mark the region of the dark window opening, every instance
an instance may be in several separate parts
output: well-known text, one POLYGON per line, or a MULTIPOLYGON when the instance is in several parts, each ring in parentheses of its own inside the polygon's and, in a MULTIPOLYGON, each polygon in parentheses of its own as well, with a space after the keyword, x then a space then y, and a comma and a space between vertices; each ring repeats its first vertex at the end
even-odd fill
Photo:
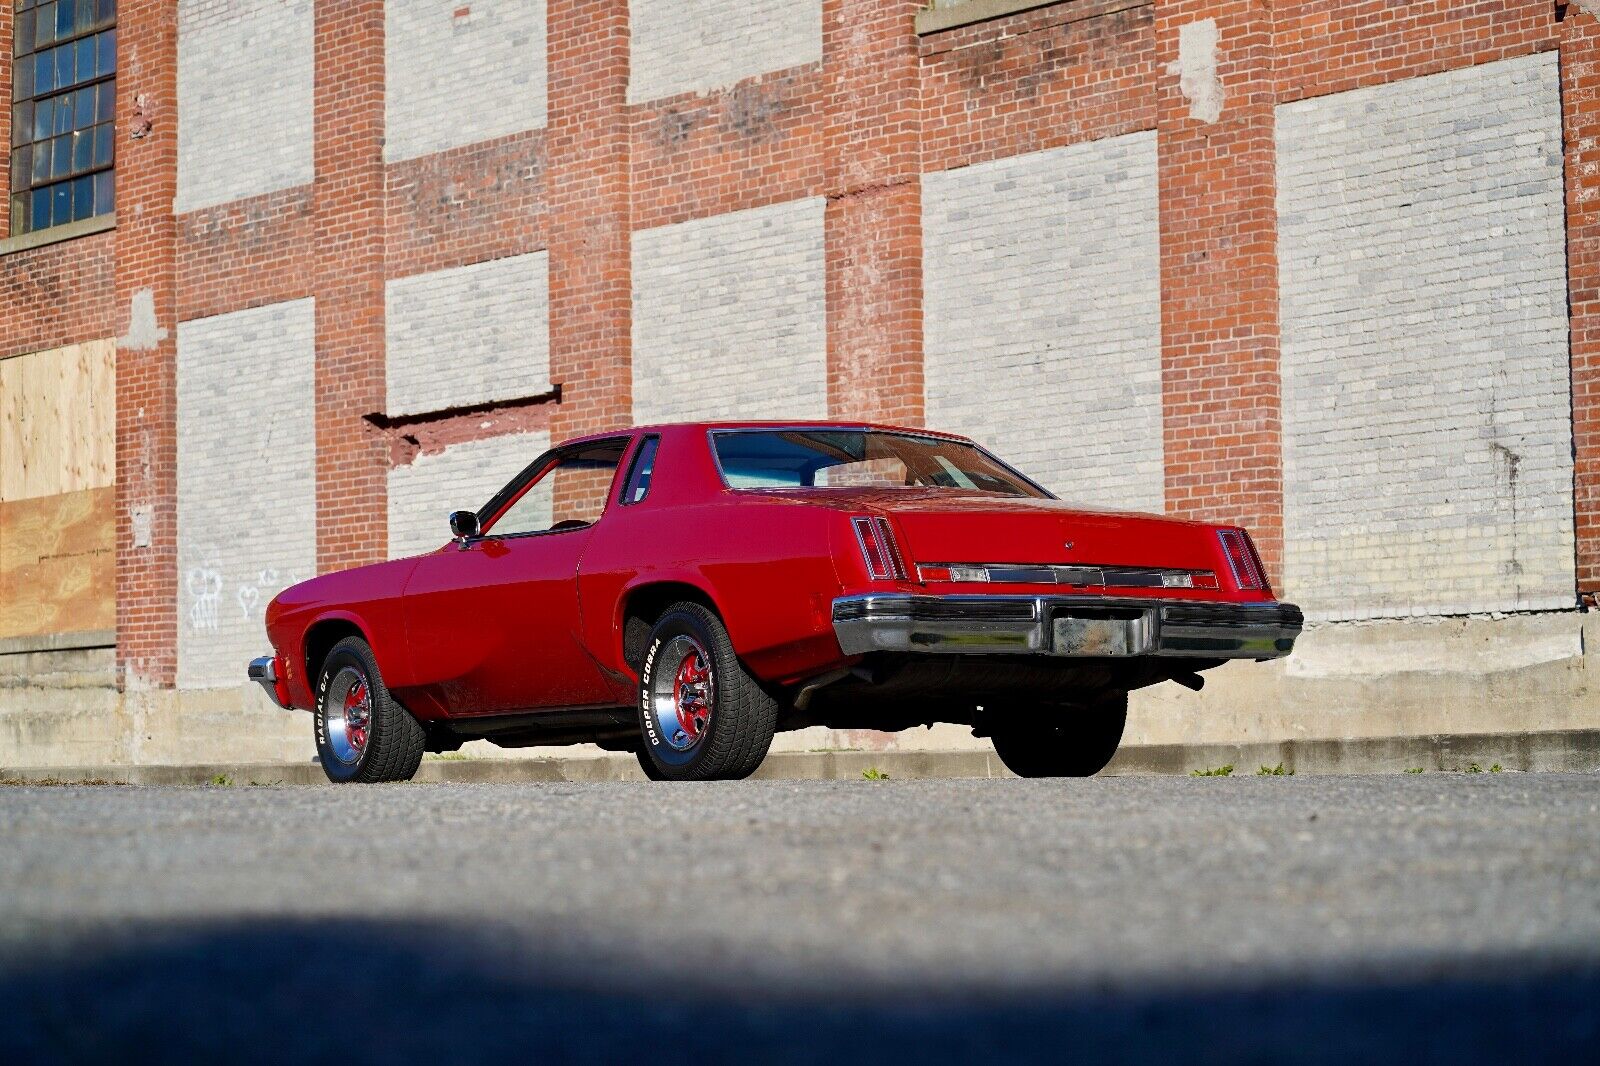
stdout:
POLYGON ((625 505, 638 503, 645 499, 650 489, 654 464, 659 443, 659 437, 649 435, 641 444, 635 457, 621 501, 625 505))
POLYGON ((12 235, 20 235, 110 213, 114 203, 116 0, 15 0, 10 186, 12 235))

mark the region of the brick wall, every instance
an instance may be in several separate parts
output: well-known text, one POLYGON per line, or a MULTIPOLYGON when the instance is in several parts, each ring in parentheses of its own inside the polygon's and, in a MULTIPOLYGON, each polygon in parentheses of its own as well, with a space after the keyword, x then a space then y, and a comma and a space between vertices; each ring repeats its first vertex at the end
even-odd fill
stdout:
POLYGON ((386 286, 387 415, 393 416, 437 411, 538 395, 549 391, 548 254, 540 252, 390 280, 386 286))
POLYGON ((629 103, 648 101, 683 93, 710 93, 764 73, 821 60, 821 0, 699 0, 693 4, 674 0, 632 0, 628 5, 631 24, 631 70, 628 88, 629 103))
MULTIPOLYGON (((178 5, 178 105, 184 116, 179 128, 177 211, 181 212, 306 183, 312 177, 313 81, 313 1, 307 0, 182 0, 178 5)), ((136 84, 121 79, 119 89, 136 88, 136 84)))
POLYGON ((387 92, 385 159, 392 161, 413 158, 544 126, 546 105, 545 6, 543 0, 394 0, 386 5, 385 39, 387 92))
POLYGON ((388 482, 389 556, 395 558, 432 551, 450 539, 447 518, 453 510, 477 510, 551 444, 548 433, 514 433, 451 445, 419 456, 391 471, 388 482))
POLYGON ((824 305, 823 200, 811 199, 717 216, 636 233, 633 242, 633 404, 635 421, 651 422, 698 418, 818 418, 826 416, 826 321, 824 305))
POLYGON ((1324 618, 1570 607, 1573 587, 1572 442, 1562 202, 1561 119, 1557 56, 1545 53, 1284 105, 1277 118, 1284 377, 1286 592, 1324 618))
POLYGON ((969 434, 1064 497, 1114 507, 1162 511, 1160 268, 1158 241, 1155 136, 1146 132, 985 163, 930 176, 925 194, 928 419, 931 425, 969 434))
POLYGON ((644 418, 713 414, 832 415, 967 427, 1077 497, 1251 525, 1277 578, 1324 616, 1572 606, 1580 589, 1600 593, 1600 375, 1595 358, 1599 181, 1592 79, 1600 38, 1593 14, 1548 0, 1384 0, 1071 0, 918 37, 919 1, 417 0, 124 0, 120 6, 117 231, 0 255, 0 357, 117 336, 117 652, 131 685, 171 685, 185 612, 178 552, 177 333, 283 306, 311 306, 319 570, 372 560, 411 540, 432 468, 514 435, 559 438, 644 418), (1449 538, 1372 546, 1384 589, 1357 572, 1351 538, 1384 537, 1425 519, 1449 538), (1375 444, 1404 452, 1400 486, 1350 456, 1375 444), (1094 426, 1093 433, 1050 436, 994 411, 1026 401, 1046 425, 1094 426), (1364 105, 1366 92, 1385 102, 1324 132, 1303 124, 1364 105), (1391 417, 1409 402, 1433 433, 1408 435, 1391 417), (1429 471, 1449 468, 1462 491, 1437 499, 1429 471), (1409 161, 1396 177, 1378 169, 1389 146, 1409 161), (1417 195, 1391 203, 1368 194, 1390 183, 1417 195), (1498 209, 1507 217, 1474 228, 1472 211, 1498 209), (1330 189, 1363 206, 1333 213, 1330 189), (1434 240, 1383 243, 1420 227, 1434 240), (1573 408, 1563 429, 1562 368, 1573 408))
POLYGON ((243 664, 263 651, 263 610, 280 589, 316 573, 317 527, 314 428, 314 308, 308 299, 182 323, 177 337, 178 559, 180 605, 177 682, 185 688, 238 685, 243 664))

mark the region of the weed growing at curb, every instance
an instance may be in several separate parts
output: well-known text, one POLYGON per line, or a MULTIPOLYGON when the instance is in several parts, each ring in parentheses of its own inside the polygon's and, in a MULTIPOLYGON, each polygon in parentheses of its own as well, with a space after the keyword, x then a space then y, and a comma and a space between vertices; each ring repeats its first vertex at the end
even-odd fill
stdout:
POLYGON ((1274 767, 1260 766, 1257 772, 1257 776, 1273 776, 1277 777, 1286 776, 1293 776, 1296 772, 1292 769, 1285 769, 1284 764, 1281 762, 1274 767))
POLYGON ((1411 774, 1420 774, 1424 772, 1424 768, 1420 767, 1410 768, 1403 771, 1404 773, 1411 774))
POLYGON ((1228 777, 1232 775, 1235 767, 1231 764, 1227 764, 1220 767, 1202 770, 1198 769, 1191 771, 1191 776, 1198 777, 1228 777))
POLYGON ((885 781, 890 780, 890 775, 876 767, 870 767, 862 771, 863 778, 870 781, 885 781))
POLYGON ((230 775, 223 774, 216 774, 211 777, 207 783, 212 786, 223 787, 230 787, 235 783, 230 775))

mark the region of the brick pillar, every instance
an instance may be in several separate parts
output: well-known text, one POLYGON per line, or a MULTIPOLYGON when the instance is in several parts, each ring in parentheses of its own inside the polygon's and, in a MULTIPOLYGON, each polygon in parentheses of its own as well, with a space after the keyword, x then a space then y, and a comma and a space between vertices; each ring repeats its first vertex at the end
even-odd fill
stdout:
POLYGON ((176 94, 177 29, 176 6, 164 0, 125 0, 119 5, 115 269, 116 322, 119 332, 116 373, 116 589, 119 679, 131 689, 173 685, 175 679, 178 608, 176 469, 175 221, 172 206, 176 190, 178 120, 176 94))
POLYGON ((1250 528, 1273 579, 1282 579, 1283 506, 1271 5, 1267 0, 1155 0, 1155 24, 1160 75, 1158 93, 1165 493, 1168 512, 1179 517, 1240 523, 1250 528))
POLYGON ((829 89, 825 227, 828 395, 829 415, 920 425, 924 418, 919 60, 913 19, 923 0, 824 0, 824 71, 829 89))
POLYGON ((1566 190, 1575 470, 1575 506, 1578 591, 1592 595, 1600 592, 1600 76, 1600 18, 1583 12, 1571 5, 1563 23, 1560 48, 1566 175, 1566 190))
POLYGON ((553 440, 630 423, 631 419, 631 258, 629 163, 630 131, 625 110, 629 69, 628 0, 549 0, 547 10, 548 109, 546 139, 547 167, 545 185, 548 209, 550 358, 551 381, 562 388, 561 401, 550 417, 553 440))
POLYGON ((385 409, 384 265, 384 6, 381 0, 318 0, 315 10, 315 79, 314 164, 315 262, 306 265, 317 272, 315 308, 316 341, 317 561, 320 573, 377 561, 387 555, 386 491, 389 450, 384 436, 362 416, 385 409))

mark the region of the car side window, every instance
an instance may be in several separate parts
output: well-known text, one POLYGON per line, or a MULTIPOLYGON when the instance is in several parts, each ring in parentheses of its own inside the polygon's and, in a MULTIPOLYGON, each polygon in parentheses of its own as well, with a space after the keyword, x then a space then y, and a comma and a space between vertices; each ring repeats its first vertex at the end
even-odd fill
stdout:
POLYGON ((583 528, 598 520, 603 512, 607 497, 628 442, 625 438, 592 443, 560 454, 499 516, 484 533, 491 537, 510 537, 583 528))
POLYGON ((653 473, 653 469, 659 444, 659 437, 649 436, 644 439, 635 456, 620 502, 625 505, 638 503, 645 499, 650 489, 653 473))

